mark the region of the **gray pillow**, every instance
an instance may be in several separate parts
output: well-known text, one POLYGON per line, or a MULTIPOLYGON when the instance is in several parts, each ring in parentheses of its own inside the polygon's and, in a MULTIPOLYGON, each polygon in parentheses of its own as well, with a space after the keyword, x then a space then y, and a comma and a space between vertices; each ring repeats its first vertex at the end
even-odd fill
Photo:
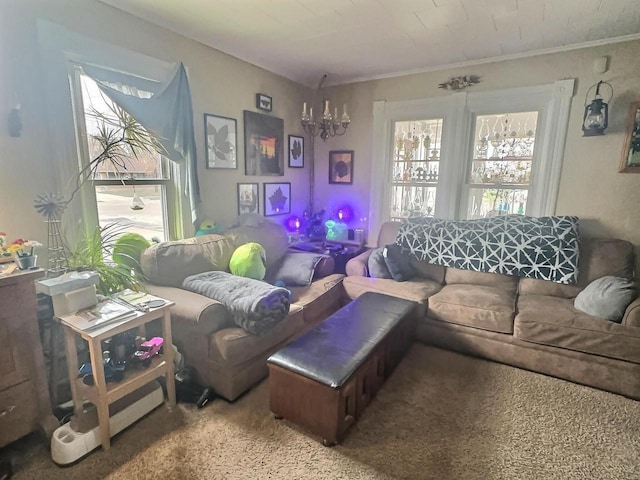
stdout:
POLYGON ((325 256, 321 254, 309 253, 288 253, 281 264, 270 278, 273 282, 282 281, 287 287, 294 286, 307 286, 311 284, 314 276, 316 266, 325 256))
POLYGON ((636 295, 634 283, 630 280, 625 278, 612 276, 604 276, 593 281, 583 290, 577 295, 574 301, 574 307, 578 310, 593 316, 606 319, 615 322, 620 323, 627 307, 634 299, 636 295))
POLYGON ((389 244, 384 247, 383 252, 383 256, 387 267, 393 279, 399 282, 407 281, 415 276, 415 271, 411 265, 411 259, 408 252, 403 250, 398 244, 389 244))
POLYGON ((368 260, 368 264, 369 276, 375 278, 391 279, 392 277, 388 269, 384 258, 383 253, 384 248, 380 247, 373 250, 370 255, 368 260))

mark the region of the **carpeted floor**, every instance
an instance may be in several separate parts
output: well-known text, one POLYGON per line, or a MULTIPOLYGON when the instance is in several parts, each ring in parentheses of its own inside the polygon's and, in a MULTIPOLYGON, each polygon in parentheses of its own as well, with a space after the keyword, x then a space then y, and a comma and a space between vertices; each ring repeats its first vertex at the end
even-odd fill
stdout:
POLYGON ((201 411, 184 405, 170 413, 162 406, 114 439, 109 453, 98 449, 76 465, 62 469, 51 462, 46 445, 20 441, 7 451, 14 461, 15 480, 26 479, 236 479, 515 479, 610 479, 615 480, 640 479, 640 402, 518 369, 415 344, 342 444, 332 448, 324 447, 313 437, 287 422, 274 420, 268 410, 268 381, 263 382, 233 404, 218 399, 201 411))

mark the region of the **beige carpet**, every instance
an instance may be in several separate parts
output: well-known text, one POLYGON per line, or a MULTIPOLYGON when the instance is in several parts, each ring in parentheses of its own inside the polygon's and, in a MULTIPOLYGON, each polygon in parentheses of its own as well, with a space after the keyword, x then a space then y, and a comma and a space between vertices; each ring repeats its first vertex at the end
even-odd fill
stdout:
POLYGON ((99 449, 74 466, 63 468, 53 465, 45 445, 17 445, 8 450, 14 461, 15 479, 262 479, 530 479, 640 479, 640 402, 522 370, 415 344, 342 445, 327 449, 313 437, 290 424, 272 419, 268 407, 268 381, 262 383, 232 405, 219 399, 200 411, 184 405, 170 413, 162 406, 114 439, 109 453, 99 449))

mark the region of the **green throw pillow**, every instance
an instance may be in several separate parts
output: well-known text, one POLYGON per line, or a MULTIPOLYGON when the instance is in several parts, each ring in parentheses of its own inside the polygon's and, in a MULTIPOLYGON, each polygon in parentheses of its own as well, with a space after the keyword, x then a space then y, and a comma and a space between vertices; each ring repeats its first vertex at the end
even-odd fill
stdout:
POLYGON ((229 267, 231 273, 238 276, 260 280, 264 279, 266 271, 265 262, 266 264, 266 256, 265 249, 259 244, 254 242, 250 242, 237 247, 231 257, 229 267))

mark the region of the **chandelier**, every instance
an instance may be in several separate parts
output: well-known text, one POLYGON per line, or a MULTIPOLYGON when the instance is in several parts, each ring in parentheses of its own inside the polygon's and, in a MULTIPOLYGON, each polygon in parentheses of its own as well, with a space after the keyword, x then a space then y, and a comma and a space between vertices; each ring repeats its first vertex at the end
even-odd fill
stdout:
MULTIPOLYGON (((343 111, 340 117, 336 106, 332 115, 331 111, 330 102, 326 97, 322 102, 323 111, 319 119, 314 118, 313 107, 313 101, 307 111, 307 102, 304 102, 302 111, 301 124, 306 133, 314 137, 318 135, 323 141, 330 137, 339 136, 344 135, 351 121, 347 111, 347 105, 343 103, 343 111)), ((317 91, 320 91, 327 76, 325 73, 319 84, 317 91)))

